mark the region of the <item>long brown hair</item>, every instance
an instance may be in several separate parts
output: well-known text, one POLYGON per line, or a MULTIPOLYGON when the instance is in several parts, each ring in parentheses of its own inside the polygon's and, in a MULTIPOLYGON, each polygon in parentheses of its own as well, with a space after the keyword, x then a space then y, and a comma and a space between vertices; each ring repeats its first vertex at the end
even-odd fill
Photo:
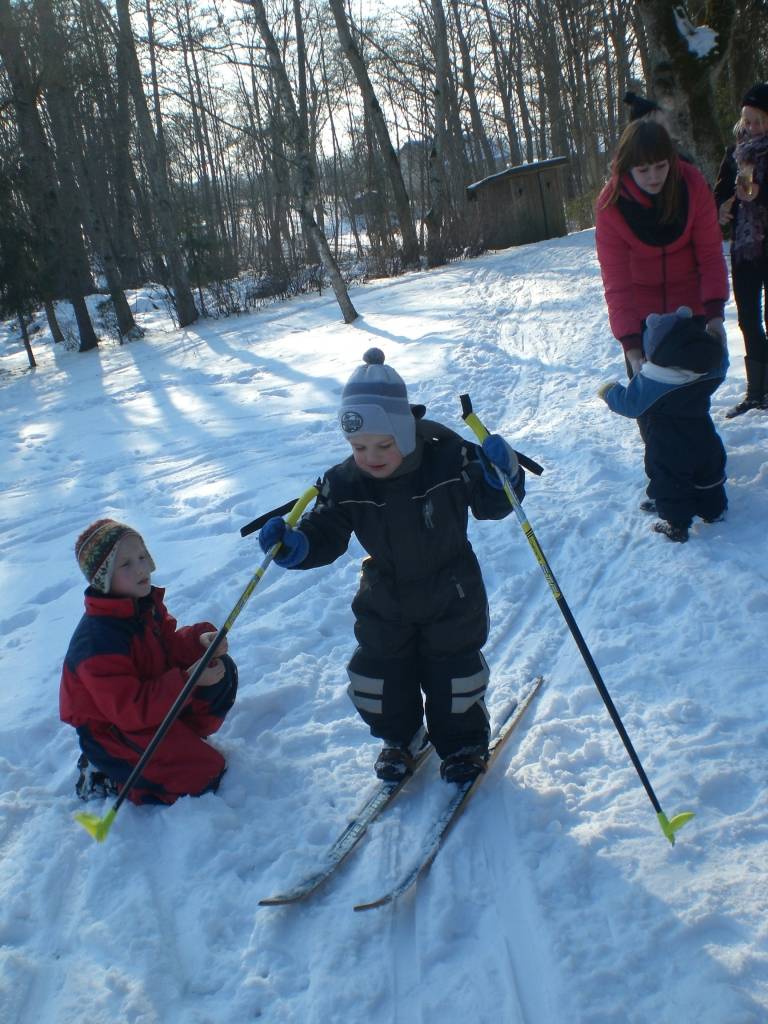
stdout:
POLYGON ((633 167, 669 161, 669 172, 659 196, 661 212, 660 223, 668 223, 674 220, 678 212, 679 194, 679 157, 674 143, 664 126, 654 121, 644 118, 630 123, 621 135, 611 166, 612 175, 611 182, 612 188, 604 203, 604 207, 615 204, 619 198, 622 176, 629 173, 633 167))

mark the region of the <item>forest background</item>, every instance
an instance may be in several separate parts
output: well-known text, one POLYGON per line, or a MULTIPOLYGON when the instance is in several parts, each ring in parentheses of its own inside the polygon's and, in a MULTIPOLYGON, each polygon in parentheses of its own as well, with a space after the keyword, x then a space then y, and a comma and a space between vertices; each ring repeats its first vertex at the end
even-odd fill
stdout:
POLYGON ((109 335, 121 342, 141 336, 125 292, 153 281, 161 286, 177 325, 252 310, 272 297, 332 286, 346 323, 357 317, 346 287, 350 281, 437 265, 483 251, 483 237, 465 187, 510 166, 562 156, 569 229, 591 226, 594 199, 606 177, 610 155, 628 118, 623 93, 631 88, 653 97, 663 107, 674 136, 712 181, 747 87, 768 77, 768 3, 764 0, 689 0, 688 5, 651 0, 158 0, 0 0, 0 315, 16 317, 32 366, 35 318, 44 309, 54 338, 84 352, 109 335), (78 328, 62 331, 56 320, 56 301, 72 303, 78 328), (100 290, 105 297, 95 326, 84 297, 100 290))

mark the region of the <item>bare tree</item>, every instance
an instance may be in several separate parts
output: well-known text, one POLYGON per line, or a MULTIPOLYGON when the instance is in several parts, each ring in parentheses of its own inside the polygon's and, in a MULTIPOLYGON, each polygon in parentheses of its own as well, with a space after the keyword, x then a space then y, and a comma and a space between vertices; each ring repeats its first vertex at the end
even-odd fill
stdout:
POLYGON ((180 326, 186 326, 196 321, 198 316, 178 238, 174 205, 172 201, 165 162, 153 128, 143 87, 142 77, 135 46, 127 0, 115 0, 119 27, 119 70, 126 75, 132 98, 141 144, 154 201, 154 212, 158 222, 173 291, 175 309, 180 326))
MULTIPOLYGON (((315 182, 314 160, 309 148, 307 136, 279 48, 268 22, 263 0, 250 0, 258 29, 265 47, 270 68, 280 100, 285 119, 289 145, 292 149, 299 173, 299 188, 298 205, 302 224, 307 235, 314 241, 340 307, 345 323, 352 323, 358 315, 350 299, 346 285, 336 264, 325 236, 319 228, 313 215, 315 182)), ((298 55, 299 63, 303 62, 304 56, 303 52, 298 55)))
POLYGON ((72 303, 80 336, 79 351, 87 351, 98 344, 84 299, 90 277, 83 250, 82 233, 73 197, 64 193, 65 181, 60 182, 57 171, 61 171, 67 179, 71 172, 64 155, 57 166, 45 133, 37 103, 37 87, 22 47, 21 37, 8 0, 0 0, 0 52, 11 87, 11 96, 17 120, 20 145, 23 156, 21 183, 36 236, 42 240, 43 279, 48 290, 45 299, 65 297, 72 303))
POLYGON ((736 15, 735 0, 709 0, 698 5, 702 23, 711 32, 699 31, 688 19, 682 6, 676 6, 663 0, 637 0, 645 28, 648 51, 651 90, 654 97, 666 112, 673 134, 699 163, 706 177, 713 182, 722 155, 723 139, 719 122, 712 114, 716 107, 716 86, 727 56, 731 33, 736 15))
POLYGON ((345 14, 343 0, 328 0, 334 17, 340 43, 354 73, 363 101, 366 113, 371 123, 392 191, 394 204, 402 239, 402 259, 405 266, 417 265, 419 256, 419 247, 409 199, 398 158, 391 141, 388 129, 365 63, 359 50, 352 37, 352 33, 345 14))

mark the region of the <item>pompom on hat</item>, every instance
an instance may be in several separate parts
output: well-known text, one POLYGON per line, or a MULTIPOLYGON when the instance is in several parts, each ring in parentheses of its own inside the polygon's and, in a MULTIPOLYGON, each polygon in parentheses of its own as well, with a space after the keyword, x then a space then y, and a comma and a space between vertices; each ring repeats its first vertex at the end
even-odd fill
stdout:
POLYGON ((385 365, 385 355, 379 348, 370 348, 363 356, 363 365, 354 371, 343 390, 339 412, 339 423, 346 438, 351 441, 356 434, 392 435, 401 454, 405 457, 414 451, 416 444, 415 419, 409 404, 406 385, 394 369, 385 365))
MULTIPOLYGON (((91 587, 102 594, 109 594, 114 570, 118 544, 126 536, 132 535, 138 538, 146 549, 143 539, 137 531, 126 525, 111 519, 100 519, 91 524, 78 538, 75 545, 75 554, 80 568, 91 587)), ((155 565, 148 551, 150 573, 155 570, 155 565)))
POLYGON ((755 83, 747 92, 744 96, 741 102, 741 107, 749 106, 760 110, 768 114, 768 83, 755 83))
POLYGON ((659 105, 654 101, 628 90, 623 97, 623 101, 629 108, 630 123, 660 109, 659 105))

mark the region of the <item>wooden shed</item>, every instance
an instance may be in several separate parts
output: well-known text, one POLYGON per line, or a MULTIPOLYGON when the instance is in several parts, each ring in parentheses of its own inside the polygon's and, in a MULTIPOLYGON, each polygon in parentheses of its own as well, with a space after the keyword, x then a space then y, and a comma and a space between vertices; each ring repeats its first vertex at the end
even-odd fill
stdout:
POLYGON ((567 234, 563 189, 560 168, 567 163, 567 157, 556 157, 548 160, 511 167, 467 186, 466 191, 468 200, 476 205, 478 239, 484 247, 494 249, 530 243, 567 234))

